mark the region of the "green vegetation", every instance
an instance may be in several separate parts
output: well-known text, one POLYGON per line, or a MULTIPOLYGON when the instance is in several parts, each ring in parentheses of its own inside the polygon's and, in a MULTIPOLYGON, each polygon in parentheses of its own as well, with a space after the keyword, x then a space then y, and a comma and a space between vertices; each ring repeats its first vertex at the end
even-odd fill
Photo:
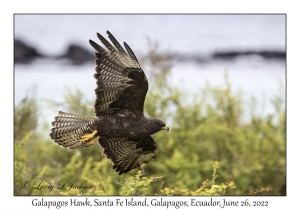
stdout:
MULTIPOLYGON (((171 69, 172 55, 161 57, 152 49, 149 53, 149 59, 141 59, 148 67, 150 72, 156 72, 150 76, 152 83, 146 99, 145 110, 146 114, 164 120, 170 127, 170 132, 160 132, 154 135, 158 146, 157 158, 142 166, 147 174, 142 175, 140 171, 134 170, 126 174, 119 176, 111 168, 111 163, 102 154, 102 149, 96 144, 88 148, 72 150, 61 148, 44 136, 50 132, 50 122, 42 130, 37 128, 39 107, 37 100, 33 97, 25 97, 23 101, 15 107, 14 174, 14 195, 247 195, 285 195, 286 171, 286 115, 283 94, 277 94, 272 102, 277 112, 264 117, 251 109, 244 108, 258 106, 255 99, 249 102, 243 100, 240 93, 234 92, 225 75, 225 86, 221 88, 208 85, 196 95, 192 95, 186 91, 170 86, 166 79, 171 69), (76 183, 72 186, 82 186, 69 190, 71 181, 76 183), (160 58, 161 65, 156 66, 156 58, 160 58), (245 120, 246 114, 250 118, 245 120)), ((64 107, 55 109, 86 116, 93 116, 93 102, 86 99, 80 90, 68 90, 65 97, 64 107)))

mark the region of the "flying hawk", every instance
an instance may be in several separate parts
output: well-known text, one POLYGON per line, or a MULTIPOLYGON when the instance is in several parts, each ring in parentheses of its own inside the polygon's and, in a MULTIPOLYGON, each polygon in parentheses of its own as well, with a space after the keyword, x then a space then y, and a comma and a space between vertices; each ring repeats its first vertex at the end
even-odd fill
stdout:
POLYGON ((99 145, 103 148, 103 153, 112 163, 114 168, 119 174, 126 173, 134 168, 141 167, 142 164, 149 162, 151 158, 155 158, 156 143, 151 135, 161 130, 169 130, 169 128, 163 121, 150 117, 145 116, 143 110, 146 94, 148 90, 148 81, 136 57, 130 47, 124 42, 125 50, 108 30, 107 32, 108 36, 113 45, 97 32, 97 36, 107 49, 105 49, 91 40, 88 41, 96 51, 95 56, 96 58, 95 63, 96 65, 94 77, 96 80, 97 88, 95 89, 96 99, 94 106, 95 112, 95 117, 93 118, 76 115, 60 111, 52 123, 53 128, 51 129, 50 138, 63 147, 74 149, 80 147, 88 147, 98 141, 99 145))

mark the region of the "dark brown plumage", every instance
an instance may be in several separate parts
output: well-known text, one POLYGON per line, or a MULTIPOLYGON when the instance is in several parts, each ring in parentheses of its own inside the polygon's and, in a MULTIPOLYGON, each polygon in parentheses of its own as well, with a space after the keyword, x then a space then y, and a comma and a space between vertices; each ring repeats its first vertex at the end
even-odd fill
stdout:
POLYGON ((97 44, 91 40, 89 41, 93 48, 98 51, 95 54, 96 58, 95 62, 96 66, 94 77, 97 81, 97 88, 95 89, 96 99, 94 107, 95 111, 95 118, 84 117, 63 112, 59 112, 52 124, 53 127, 50 134, 50 138, 63 147, 67 147, 71 149, 79 147, 87 147, 98 141, 106 157, 111 160, 113 167, 119 174, 126 173, 134 168, 139 167, 144 163, 149 162, 151 158, 155 157, 156 144, 151 135, 161 130, 167 130, 169 129, 163 121, 153 118, 144 116, 143 110, 146 94, 148 90, 148 81, 133 52, 128 45, 124 42, 127 53, 110 32, 106 31, 113 45, 108 42, 103 36, 97 33, 98 38, 106 46, 107 50, 97 44))

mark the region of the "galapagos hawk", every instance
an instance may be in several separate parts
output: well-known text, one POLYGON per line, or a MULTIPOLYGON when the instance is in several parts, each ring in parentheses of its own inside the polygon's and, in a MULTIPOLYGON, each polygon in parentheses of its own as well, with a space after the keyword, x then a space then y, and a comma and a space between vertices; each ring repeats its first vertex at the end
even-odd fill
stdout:
POLYGON ((95 56, 96 72, 94 76, 97 86, 95 90, 96 98, 94 106, 95 118, 81 116, 60 111, 52 123, 53 128, 51 129, 50 138, 62 147, 73 149, 80 147, 88 147, 98 141, 99 145, 103 148, 103 153, 112 163, 113 167, 119 174, 126 173, 134 168, 141 167, 142 164, 149 162, 151 158, 155 158, 156 143, 151 135, 161 130, 169 130, 169 127, 161 120, 145 116, 143 110, 146 94, 148 90, 148 81, 136 57, 130 47, 124 42, 125 50, 108 30, 107 33, 113 45, 97 32, 97 36, 107 49, 105 49, 90 39, 89 42, 96 51, 95 56))

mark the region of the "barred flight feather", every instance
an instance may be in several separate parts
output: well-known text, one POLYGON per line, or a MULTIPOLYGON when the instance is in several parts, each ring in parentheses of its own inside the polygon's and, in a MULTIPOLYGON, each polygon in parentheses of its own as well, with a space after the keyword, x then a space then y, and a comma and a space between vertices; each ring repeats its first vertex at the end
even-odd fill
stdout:
POLYGON ((82 117, 82 116, 67 113, 63 112, 60 111, 53 122, 51 123, 53 127, 51 130, 50 137, 52 139, 58 144, 63 147, 68 147, 72 149, 82 146, 82 144, 80 141, 83 135, 91 133, 95 130, 94 126, 95 120, 95 118, 82 117))
POLYGON ((155 152, 156 148, 154 139, 150 136, 146 137, 136 138, 110 138, 106 137, 100 138, 99 142, 100 146, 104 149, 103 154, 112 162, 113 166, 112 168, 116 170, 120 175, 140 166, 143 163, 149 162, 150 158, 155 158, 155 152))

